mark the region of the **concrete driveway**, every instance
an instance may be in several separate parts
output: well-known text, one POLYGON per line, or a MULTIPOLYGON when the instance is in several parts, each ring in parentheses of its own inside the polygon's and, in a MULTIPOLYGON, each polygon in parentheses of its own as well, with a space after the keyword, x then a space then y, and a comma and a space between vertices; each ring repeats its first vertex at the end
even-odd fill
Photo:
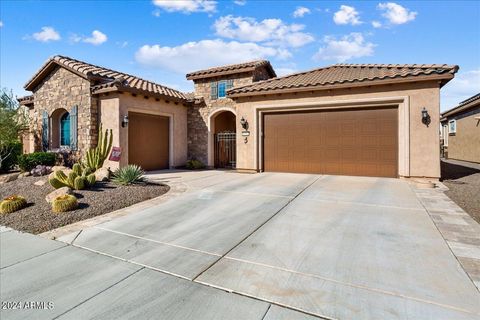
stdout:
MULTIPOLYGON (((2 300, 40 299, 42 288, 68 282, 68 277, 77 277, 76 282, 81 283, 84 276, 89 286, 81 286, 82 298, 76 300, 64 294, 57 298, 53 292, 48 299, 64 301, 63 309, 46 315, 63 319, 98 318, 226 319, 314 319, 318 317, 335 319, 480 319, 480 294, 459 264, 407 182, 396 179, 264 173, 253 175, 214 171, 185 173, 175 172, 160 173, 150 177, 175 185, 187 186, 186 192, 159 205, 94 226, 60 239, 72 245, 63 246, 58 242, 44 243, 48 250, 34 258, 12 256, 2 271, 2 300), (15 281, 16 274, 40 267, 46 270, 55 269, 46 285, 30 287, 42 279, 42 274, 33 273, 22 281, 15 281), (79 275, 71 274, 82 260, 86 268, 79 275)), ((24 318, 25 313, 11 312, 8 318, 24 318)))

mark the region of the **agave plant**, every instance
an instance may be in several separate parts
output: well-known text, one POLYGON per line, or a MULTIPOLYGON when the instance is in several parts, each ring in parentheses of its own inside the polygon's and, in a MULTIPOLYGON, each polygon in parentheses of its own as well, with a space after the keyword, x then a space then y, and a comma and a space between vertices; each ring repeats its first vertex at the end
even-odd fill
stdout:
POLYGON ((124 185, 135 184, 145 182, 144 171, 140 166, 136 165, 128 165, 118 169, 114 172, 113 176, 112 181, 117 184, 124 185))

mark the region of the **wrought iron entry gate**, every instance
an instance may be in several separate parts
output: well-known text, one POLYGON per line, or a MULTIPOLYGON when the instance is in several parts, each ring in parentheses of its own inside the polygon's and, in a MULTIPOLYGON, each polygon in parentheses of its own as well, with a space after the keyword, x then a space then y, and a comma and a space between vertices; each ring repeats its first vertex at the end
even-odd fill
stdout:
POLYGON ((216 168, 236 168, 236 132, 222 132, 214 135, 215 146, 214 147, 214 160, 216 168))

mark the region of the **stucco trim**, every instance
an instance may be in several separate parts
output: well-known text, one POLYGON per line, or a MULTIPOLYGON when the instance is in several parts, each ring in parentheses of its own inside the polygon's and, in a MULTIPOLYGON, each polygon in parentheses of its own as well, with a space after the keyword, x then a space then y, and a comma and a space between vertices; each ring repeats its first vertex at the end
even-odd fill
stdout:
POLYGON ((410 177, 410 104, 408 96, 393 96, 391 97, 374 98, 364 99, 336 100, 320 102, 305 102, 283 103, 279 102, 260 105, 254 108, 255 116, 253 126, 256 130, 255 138, 253 139, 255 163, 255 170, 263 172, 263 142, 262 138, 263 132, 263 127, 262 119, 264 113, 273 112, 283 112, 309 110, 322 110, 352 108, 363 108, 385 106, 394 106, 398 108, 398 177, 410 177))
MULTIPOLYGON (((237 122, 237 113, 235 109, 230 107, 221 107, 217 109, 216 109, 210 114, 208 115, 207 128, 208 132, 207 147, 207 166, 210 167, 214 167, 214 149, 213 151, 214 145, 214 134, 212 131, 212 119, 213 119, 220 113, 225 111, 229 111, 233 113, 235 116, 237 122)), ((237 143, 238 141, 238 136, 237 138, 237 143)))

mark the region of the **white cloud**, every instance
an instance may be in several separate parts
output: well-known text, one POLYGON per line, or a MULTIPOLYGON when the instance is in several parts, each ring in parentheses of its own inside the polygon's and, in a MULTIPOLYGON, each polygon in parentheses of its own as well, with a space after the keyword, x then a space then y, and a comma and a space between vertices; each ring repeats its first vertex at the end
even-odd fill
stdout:
POLYGON ((83 40, 85 43, 89 43, 95 45, 99 45, 107 41, 108 37, 105 34, 98 30, 94 30, 91 37, 86 38, 83 40))
POLYGON ((234 2, 235 4, 240 6, 244 6, 247 2, 246 0, 235 0, 234 2))
POLYGON ((379 3, 377 7, 380 11, 381 9, 384 13, 381 15, 384 17, 392 24, 398 25, 406 23, 412 21, 416 18, 417 12, 410 11, 410 10, 398 4, 391 2, 387 3, 379 3))
POLYGON ((0 21, 0 28, 4 26, 3 21, 0 21))
POLYGON ((244 17, 236 17, 230 15, 218 18, 213 25, 217 35, 225 38, 256 42, 263 42, 269 45, 273 45, 293 47, 300 47, 315 40, 313 36, 305 32, 301 32, 306 26, 299 24, 286 24, 280 19, 267 19, 257 22, 254 18, 244 17))
POLYGON ((280 59, 290 58, 291 54, 286 50, 263 46, 253 43, 242 43, 235 41, 226 42, 219 39, 213 40, 203 40, 196 42, 190 42, 174 47, 155 45, 145 45, 138 49, 135 55, 136 61, 145 66, 156 67, 169 70, 183 74, 197 70, 220 65, 237 63, 262 58, 274 57, 280 59))
POLYGON ((107 35, 98 30, 94 30, 91 36, 90 37, 80 36, 74 34, 70 37, 71 41, 76 42, 80 42, 89 43, 95 45, 99 45, 107 41, 108 39, 107 35))
POLYGON ((297 72, 297 69, 285 67, 277 67, 279 68, 275 68, 276 75, 280 77, 283 76, 295 73, 297 72))
POLYGON ((153 4, 158 7, 168 12, 180 12, 188 14, 194 12, 216 12, 216 6, 217 2, 209 0, 174 0, 176 1, 170 0, 153 0, 153 4))
POLYGON ((373 55, 375 44, 366 41, 361 33, 351 33, 338 39, 332 36, 326 36, 324 39, 325 46, 320 48, 313 58, 316 60, 333 60, 339 62, 344 62, 350 59, 373 55))
POLYGON ((335 13, 333 19, 336 24, 343 25, 349 24, 354 25, 358 25, 362 23, 360 20, 359 13, 354 7, 344 5, 340 5, 340 10, 335 13))
POLYGON ((441 110, 444 111, 456 106, 462 101, 480 92, 480 67, 479 69, 466 71, 465 72, 459 71, 455 77, 446 85, 441 89, 441 110))
POLYGON ((302 17, 306 14, 310 14, 311 12, 312 11, 308 8, 304 7, 297 7, 295 11, 293 13, 293 17, 297 18, 302 17))
POLYGON ((128 46, 128 41, 124 41, 122 42, 116 42, 116 45, 121 48, 124 48, 128 46))
POLYGON ((33 33, 32 38, 36 40, 42 42, 57 41, 61 39, 61 38, 60 34, 52 27, 47 26, 40 28, 43 30, 42 31, 35 33, 33 33))
POLYGON ((382 23, 378 21, 372 21, 371 23, 374 28, 380 28, 382 27, 382 23))

